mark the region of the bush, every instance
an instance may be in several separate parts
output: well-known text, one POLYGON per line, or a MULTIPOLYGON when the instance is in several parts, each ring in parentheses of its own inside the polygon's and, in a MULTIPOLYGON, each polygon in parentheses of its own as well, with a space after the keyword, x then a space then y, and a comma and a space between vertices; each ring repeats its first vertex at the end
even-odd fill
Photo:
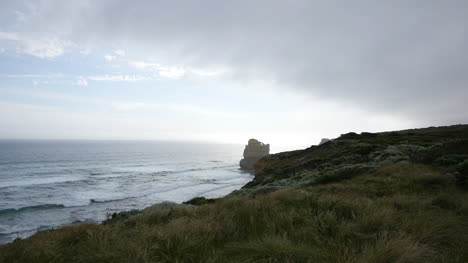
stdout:
POLYGON ((375 145, 367 143, 358 143, 352 147, 352 152, 355 153, 362 155, 367 155, 374 151, 374 150, 378 148, 378 145, 375 145))
POLYGON ((448 154, 440 157, 435 160, 435 164, 443 166, 449 166, 456 165, 464 161, 464 160, 468 160, 468 156, 467 155, 453 154, 448 154))
POLYGON ((366 132, 362 132, 361 135, 361 136, 365 137, 374 138, 372 137, 376 137, 379 135, 375 133, 366 132))
POLYGON ((141 213, 141 210, 134 209, 134 210, 118 212, 118 213, 107 214, 107 218, 104 222, 103 220, 103 224, 112 224, 118 222, 122 222, 126 219, 134 215, 141 213))
POLYGON ((376 167, 371 165, 365 164, 352 164, 350 165, 334 166, 323 171, 316 179, 316 183, 323 183, 336 182, 353 177, 353 176, 365 173, 370 171, 376 167))
POLYGON ((374 162, 378 163, 383 161, 388 160, 394 163, 401 161, 419 161, 426 151, 426 148, 421 146, 403 144, 405 145, 393 145, 389 146, 383 151, 374 152, 371 156, 374 162))
POLYGON ((348 132, 350 133, 342 134, 341 135, 339 138, 346 139, 351 139, 359 137, 359 135, 357 133, 353 132, 348 132))
POLYGON ((215 199, 208 199, 204 197, 196 197, 184 202, 183 203, 183 204, 187 204, 192 205, 199 206, 201 205, 214 203, 217 200, 215 199))

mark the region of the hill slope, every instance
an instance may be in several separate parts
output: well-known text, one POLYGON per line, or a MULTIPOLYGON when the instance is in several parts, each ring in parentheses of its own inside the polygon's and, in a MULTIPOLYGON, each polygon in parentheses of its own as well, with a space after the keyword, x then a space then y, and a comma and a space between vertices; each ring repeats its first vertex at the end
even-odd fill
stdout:
POLYGON ((359 134, 349 133, 320 146, 313 146, 307 149, 270 155, 256 163, 256 175, 253 181, 226 197, 217 200, 195 199, 188 202, 196 205, 159 204, 140 211, 123 212, 115 215, 102 225, 86 224, 41 232, 25 240, 19 240, 0 247, 0 262, 350 262, 468 262, 468 125, 453 126, 374 134, 368 133, 359 134))

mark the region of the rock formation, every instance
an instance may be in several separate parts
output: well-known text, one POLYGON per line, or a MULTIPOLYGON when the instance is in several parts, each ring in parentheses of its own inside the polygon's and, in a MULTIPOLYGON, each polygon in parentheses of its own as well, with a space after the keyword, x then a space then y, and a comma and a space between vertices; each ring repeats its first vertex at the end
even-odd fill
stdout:
POLYGON ((322 138, 319 144, 320 145, 321 145, 330 141, 331 141, 331 140, 327 138, 323 138, 323 140, 322 138))
POLYGON ((252 170, 254 166, 254 165, 258 160, 267 155, 269 155, 269 151, 270 149, 269 144, 265 144, 255 139, 250 139, 244 150, 243 155, 244 159, 240 160, 240 165, 241 169, 248 170, 252 170))

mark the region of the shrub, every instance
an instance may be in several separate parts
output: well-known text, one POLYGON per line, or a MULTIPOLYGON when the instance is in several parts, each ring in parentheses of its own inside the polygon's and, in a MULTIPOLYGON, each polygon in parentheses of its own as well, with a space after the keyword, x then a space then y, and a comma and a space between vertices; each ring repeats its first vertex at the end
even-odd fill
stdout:
POLYGON ((456 165, 464 161, 464 160, 468 160, 468 156, 467 155, 453 154, 448 154, 437 158, 435 161, 435 164, 443 166, 449 166, 456 165))
POLYGON ((367 132, 363 132, 362 131, 361 136, 366 137, 371 137, 369 138, 375 137, 379 136, 377 135, 379 134, 367 132))
POLYGON ((352 148, 353 150, 353 152, 362 155, 366 155, 374 151, 379 146, 367 143, 358 143, 352 148))
POLYGON ((356 175, 365 173, 375 168, 376 167, 371 165, 365 164, 352 164, 348 165, 335 166, 330 168, 323 171, 316 179, 316 183, 324 183, 335 182, 350 178, 356 175))
POLYGON ((141 210, 134 209, 134 210, 118 212, 118 213, 107 214, 107 218, 104 222, 103 220, 103 224, 112 224, 117 222, 121 222, 130 217, 131 216, 141 213, 141 210))
POLYGON ((196 197, 184 202, 183 203, 183 204, 187 204, 192 205, 199 206, 201 205, 214 203, 217 200, 215 199, 208 199, 204 197, 196 197))
POLYGON ((359 137, 359 135, 357 133, 353 132, 348 132, 350 133, 342 134, 341 135, 339 138, 346 139, 351 139, 359 137))
POLYGON ((390 145, 386 149, 382 151, 374 152, 371 156, 374 162, 381 162, 387 160, 391 161, 395 163, 401 161, 408 161, 412 160, 415 161, 419 161, 426 151, 425 147, 414 145, 390 145))

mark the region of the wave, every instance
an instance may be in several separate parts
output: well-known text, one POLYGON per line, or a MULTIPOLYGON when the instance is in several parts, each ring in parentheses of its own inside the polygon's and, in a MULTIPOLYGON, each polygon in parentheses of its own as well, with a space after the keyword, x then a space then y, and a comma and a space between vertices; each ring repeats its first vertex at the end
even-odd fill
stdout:
POLYGON ((103 175, 107 173, 101 172, 92 172, 88 174, 92 176, 99 175, 103 175))
MULTIPOLYGON (((39 229, 33 228, 26 228, 28 229, 16 230, 18 231, 4 232, 0 232, 0 237, 4 236, 7 237, 12 235, 18 237, 23 235, 24 234, 28 234, 28 233, 30 234, 22 237, 26 237, 29 236, 35 233, 39 229)), ((0 245, 2 245, 2 241, 0 238, 0 245)), ((13 236, 10 241, 11 241, 15 238, 13 236)))
POLYGON ((138 167, 144 167, 148 165, 146 164, 135 164, 133 165, 128 165, 124 167, 128 167, 131 168, 138 167))
POLYGON ((116 199, 99 200, 94 199, 90 199, 90 205, 94 203, 105 203, 116 202, 125 200, 134 198, 143 197, 144 195, 142 196, 132 196, 116 199))
POLYGON ((179 171, 167 171, 163 170, 165 171, 160 171, 149 173, 149 175, 154 176, 165 176, 170 174, 179 173, 181 172, 179 171))
POLYGON ((26 187, 33 186, 54 184, 63 183, 78 182, 83 181, 87 181, 87 179, 79 178, 56 177, 50 177, 48 178, 36 178, 18 181, 7 182, 2 184, 0 184, 0 189, 4 188, 15 187, 26 187))
POLYGON ((176 170, 167 170, 150 173, 152 175, 163 175, 183 173, 197 171, 213 170, 223 168, 230 168, 237 167, 237 164, 230 164, 228 165, 222 165, 205 167, 195 168, 186 169, 176 170))
MULTIPOLYGON (((119 202, 126 200, 140 198, 156 194, 160 194, 173 191, 180 189, 195 187, 200 185, 207 184, 222 185, 221 188, 231 186, 236 184, 229 183, 229 179, 227 182, 221 181, 220 183, 213 179, 200 179, 193 182, 196 182, 183 185, 176 185, 169 187, 164 187, 148 193, 138 195, 128 196, 120 198, 112 199, 89 199, 89 203, 84 205, 66 206, 62 204, 47 204, 28 206, 15 209, 16 208, 9 208, 0 210, 0 216, 9 214, 20 213, 30 211, 35 211, 51 209, 57 209, 77 207, 84 207, 96 204, 119 202)), ((219 189, 216 188, 212 190, 219 189)))
MULTIPOLYGON (((43 185, 49 185, 65 183, 73 183, 89 181, 91 178, 84 178, 81 176, 77 177, 61 176, 50 177, 28 178, 28 180, 14 181, 8 181, 0 183, 0 189, 4 188, 17 187, 25 187, 43 185)), ((175 170, 165 170, 147 173, 138 173, 141 174, 148 174, 152 176, 166 176, 171 174, 175 174, 191 172, 213 170, 227 168, 232 168, 237 166, 237 164, 231 164, 227 165, 219 165, 209 166, 194 168, 175 170)), ((114 171, 110 173, 103 172, 97 171, 87 173, 95 179, 104 178, 108 178, 121 177, 118 175, 133 174, 129 171, 123 172, 118 172, 114 171)), ((51 173, 42 172, 38 173, 34 173, 37 175, 44 174, 49 174, 51 173)), ((208 162, 219 164, 219 161, 210 161, 208 162)))
POLYGON ((52 209, 61 209, 66 207, 62 204, 44 204, 42 205, 38 205, 22 207, 17 209, 11 208, 0 210, 0 215, 1 215, 24 212, 29 211, 43 210, 52 209))
MULTIPOLYGON (((201 184, 217 184, 215 180, 211 179, 200 179, 194 183, 183 185, 178 185, 174 186, 155 190, 148 193, 138 195, 128 196, 120 198, 112 199, 89 199, 89 203, 84 205, 66 206, 62 204, 47 204, 28 206, 15 209, 16 208, 9 208, 0 210, 0 216, 5 215, 24 212, 33 211, 45 210, 50 209, 57 209, 79 207, 84 207, 89 206, 95 204, 99 204, 116 202, 120 202, 125 200, 134 199, 145 197, 156 194, 160 194, 162 193, 169 192, 180 189, 189 188, 197 186, 201 184)), ((225 184, 224 182, 220 184, 225 184)))
POLYGON ((155 191, 148 192, 144 194, 129 196, 113 199, 90 199, 90 205, 104 203, 118 202, 126 200, 136 199, 145 197, 150 196, 155 194, 159 194, 174 191, 180 189, 189 188, 199 186, 205 184, 216 184, 214 180, 208 179, 201 179, 203 180, 195 181, 192 183, 187 184, 183 185, 177 185, 169 187, 165 187, 158 189, 153 190, 155 191))

